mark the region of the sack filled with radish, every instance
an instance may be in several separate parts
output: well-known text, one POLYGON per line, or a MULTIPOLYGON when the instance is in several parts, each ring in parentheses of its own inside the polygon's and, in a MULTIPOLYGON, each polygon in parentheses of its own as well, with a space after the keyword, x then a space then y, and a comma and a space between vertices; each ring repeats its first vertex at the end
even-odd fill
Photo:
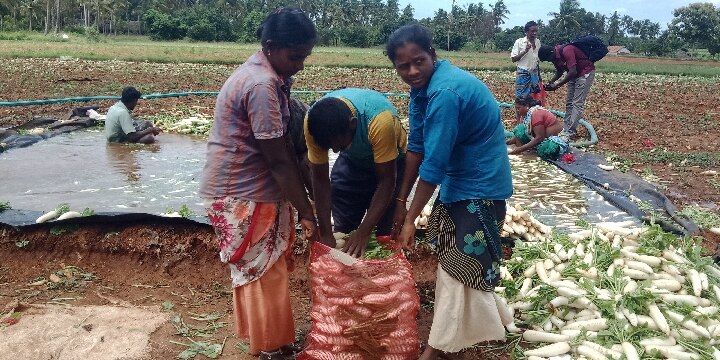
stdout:
POLYGON ((330 248, 316 241, 311 247, 310 273, 311 277, 311 308, 309 313, 312 323, 311 330, 306 341, 306 347, 297 359, 304 360, 349 359, 417 359, 419 355, 419 340, 417 331, 416 316, 419 309, 419 299, 417 295, 411 265, 400 251, 383 260, 356 259, 339 250, 330 248))

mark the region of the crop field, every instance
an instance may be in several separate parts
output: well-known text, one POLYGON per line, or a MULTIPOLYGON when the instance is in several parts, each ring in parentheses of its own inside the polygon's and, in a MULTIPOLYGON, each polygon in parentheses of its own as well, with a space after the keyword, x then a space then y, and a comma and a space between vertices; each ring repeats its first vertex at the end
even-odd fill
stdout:
MULTIPOLYGON (((200 225, 176 224, 117 223, 88 225, 59 232, 50 225, 17 228, 0 225, 0 306, 17 299, 22 303, 57 303, 73 306, 119 304, 159 307, 171 320, 150 335, 147 358, 172 359, 185 351, 199 359, 224 344, 220 359, 248 358, 246 344, 232 337, 231 299, 227 270, 217 259, 212 228, 200 225), (51 273, 67 282, 66 287, 51 286, 51 273), (83 271, 67 272, 68 265, 83 271)), ((594 126, 600 142, 586 150, 605 154, 619 171, 632 172, 659 187, 683 212, 707 227, 720 227, 720 147, 716 144, 720 134, 720 63, 634 57, 607 57, 598 64, 598 74, 588 99, 584 118, 594 126)), ((234 68, 257 49, 256 45, 151 42, 147 39, 125 38, 95 42, 79 38, 61 42, 19 35, 19 40, 0 40, 0 101, 13 101, 118 94, 123 86, 135 86, 144 94, 195 91, 218 91, 234 68)), ((315 48, 304 70, 296 76, 293 91, 320 91, 348 87, 365 87, 398 95, 408 92, 380 49, 315 48)), ((487 84, 500 102, 511 102, 514 95, 514 72, 506 54, 457 53, 439 52, 439 56, 468 69, 487 84)), ((133 115, 152 120, 166 129, 177 128, 176 123, 190 116, 212 118, 215 99, 204 95, 141 101, 133 115)), ((422 308, 418 317, 420 340, 427 340, 432 314, 436 260, 430 249, 424 247, 409 257, 413 266, 422 308)), ((299 264, 291 283, 299 340, 309 331, 308 312, 310 297, 305 244, 298 244, 299 264)), ((22 124, 36 116, 64 117, 72 108, 91 104, 74 102, 49 105, 0 108, 0 129, 22 124)), ((487 344, 453 356, 458 359, 478 359, 489 352, 506 359, 513 348, 502 344, 487 344)), ((549 94, 548 108, 564 111, 564 88, 549 94)), ((603 235, 623 233, 621 241, 641 241, 638 233, 604 228, 603 235)), ((407 97, 391 96, 402 117, 407 117, 407 97)), ((707 242, 701 255, 708 255, 720 237, 705 232, 707 242)), ((616 259, 636 260, 618 252, 603 260, 603 271, 616 259)), ((520 249, 527 259, 543 255, 527 246, 520 249)), ((320 96, 319 92, 296 95, 308 103, 320 96)), ((513 112, 502 110, 507 129, 511 126, 513 112)), ((647 244, 649 250, 662 258, 658 243, 647 244)), ((644 293, 640 300, 661 302, 661 298, 644 293)), ((114 101, 91 102, 105 111, 114 101)), ((708 257, 687 253, 689 259, 702 259, 704 267, 708 257)), ((701 290, 703 297, 717 301, 711 291, 701 290)), ((696 248, 685 241, 682 248, 690 251, 696 248)), ((563 248, 570 249, 566 240, 556 240, 563 248)), ((508 263, 513 266, 527 265, 516 259, 508 263)), ((619 329, 611 328, 617 338, 624 338, 619 329)), ((694 282, 682 285, 693 292, 694 282)), ((572 258, 562 261, 571 268, 572 258)), ((0 321, 0 334, 7 329, 0 321)), ((711 285, 720 279, 711 276, 711 285)), ((536 282, 543 278, 528 276, 536 282)), ((519 269, 510 269, 516 277, 519 269)), ((4 200, 0 189, 0 206, 4 200)))

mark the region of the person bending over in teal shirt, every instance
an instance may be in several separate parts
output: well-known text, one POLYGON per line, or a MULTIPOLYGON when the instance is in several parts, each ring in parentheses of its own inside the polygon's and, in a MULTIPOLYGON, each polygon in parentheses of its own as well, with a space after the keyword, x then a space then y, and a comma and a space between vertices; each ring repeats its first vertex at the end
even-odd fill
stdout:
POLYGON ((313 183, 314 198, 317 210, 321 242, 334 247, 335 243, 330 222, 331 211, 334 222, 334 232, 352 233, 342 249, 354 256, 361 256, 366 250, 371 233, 375 227, 377 236, 391 235, 394 203, 393 199, 397 184, 402 175, 407 141, 407 135, 398 118, 397 111, 388 99, 376 90, 349 88, 332 92, 317 101, 308 111, 305 130, 313 183), (329 179, 329 160, 328 153, 330 149, 339 154, 329 179))

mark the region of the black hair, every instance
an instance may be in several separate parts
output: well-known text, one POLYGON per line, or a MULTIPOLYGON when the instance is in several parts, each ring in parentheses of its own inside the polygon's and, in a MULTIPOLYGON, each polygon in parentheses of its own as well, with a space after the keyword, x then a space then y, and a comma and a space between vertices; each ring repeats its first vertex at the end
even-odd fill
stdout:
POLYGON ((346 103, 339 98, 327 97, 319 100, 308 110, 307 119, 308 130, 317 145, 321 148, 330 150, 333 138, 347 134, 350 130, 350 120, 352 116, 352 112, 346 103))
POLYGON ((292 7, 283 7, 267 16, 256 32, 256 35, 260 40, 263 47, 269 39, 277 48, 289 48, 304 45, 315 44, 317 37, 317 31, 314 24, 306 14, 300 9, 292 7))
POLYGON ((396 29, 389 37, 386 44, 386 54, 391 62, 395 63, 396 53, 397 49, 409 43, 413 43, 420 47, 423 50, 429 53, 432 53, 432 34, 428 28, 418 24, 409 24, 396 29))
POLYGON ((528 21, 524 26, 524 32, 527 33, 532 26, 538 26, 538 24, 534 21, 528 21))
POLYGON ((553 60, 554 52, 554 47, 546 45, 542 45, 538 51, 538 56, 541 61, 551 61, 553 60))
POLYGON ((125 87, 122 91, 121 97, 121 101, 124 103, 130 103, 133 101, 140 99, 142 95, 137 89, 131 86, 127 87, 125 87))
POLYGON ((534 99, 531 95, 527 94, 526 95, 520 96, 515 98, 515 103, 521 105, 531 107, 542 104, 540 102, 534 99))

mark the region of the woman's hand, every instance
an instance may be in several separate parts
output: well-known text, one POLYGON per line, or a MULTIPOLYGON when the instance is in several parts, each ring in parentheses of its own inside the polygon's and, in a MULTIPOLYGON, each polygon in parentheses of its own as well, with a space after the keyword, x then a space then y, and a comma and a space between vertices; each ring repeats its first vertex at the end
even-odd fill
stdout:
POLYGON ((392 232, 391 233, 391 239, 397 239, 401 232, 407 213, 406 202, 399 202, 396 206, 394 211, 392 232))
POLYGON ((416 228, 414 223, 412 220, 408 221, 406 220, 403 225, 399 236, 397 240, 398 243, 402 248, 410 250, 414 249, 415 245, 415 236, 416 228))

